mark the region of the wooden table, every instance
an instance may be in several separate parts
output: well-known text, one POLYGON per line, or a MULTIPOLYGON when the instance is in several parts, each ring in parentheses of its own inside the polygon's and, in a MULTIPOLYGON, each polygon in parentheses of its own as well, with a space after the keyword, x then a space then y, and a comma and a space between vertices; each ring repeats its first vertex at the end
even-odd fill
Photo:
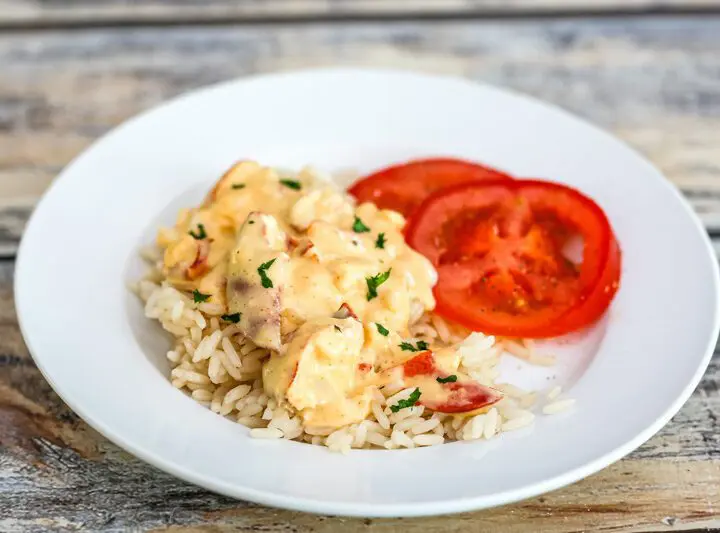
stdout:
POLYGON ((431 519, 375 520, 327 518, 265 508, 217 496, 166 475, 128 455, 90 429, 59 400, 34 366, 18 330, 12 291, 14 253, 25 222, 35 202, 59 170, 95 138, 137 112, 180 93, 219 80, 261 72, 330 64, 388 66, 455 74, 510 87, 556 103, 607 128, 651 159, 687 195, 720 249, 720 0, 635 0, 280 0, 232 2, 224 0, 150 0, 131 5, 115 0, 56 1, 0 0, 0 531, 168 529, 176 531, 410 532, 427 531, 485 532, 658 531, 720 530, 720 360, 717 356, 694 395, 667 427, 626 459, 581 482, 545 496, 495 510, 431 519))

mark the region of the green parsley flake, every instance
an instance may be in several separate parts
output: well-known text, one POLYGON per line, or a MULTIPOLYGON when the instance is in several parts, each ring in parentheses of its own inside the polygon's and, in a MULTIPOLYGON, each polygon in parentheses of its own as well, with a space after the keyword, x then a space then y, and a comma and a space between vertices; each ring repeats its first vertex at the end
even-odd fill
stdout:
POLYGON ((417 403, 421 395, 419 388, 416 388, 410 395, 407 399, 403 400, 399 400, 398 403, 390 407, 391 411, 394 413, 396 413, 402 409, 412 407, 417 403))
POLYGON ((386 240, 385 239, 385 233, 379 233, 375 244, 375 247, 379 249, 384 249, 386 240))
POLYGON ((336 331, 342 333, 342 329, 339 326, 335 325, 334 328, 336 331))
POLYGON ((257 270, 260 276, 263 288, 273 288, 273 283, 271 279, 267 276, 266 272, 272 265, 275 262, 276 258, 262 264, 257 270))
POLYGON ((302 186, 301 182, 296 180, 284 179, 283 179, 279 181, 283 185, 291 189, 296 190, 301 190, 302 186))
POLYGON ((383 336, 385 336, 387 337, 389 333, 389 330, 379 323, 376 323, 376 327, 378 332, 383 336))
POLYGON ((188 232, 194 239, 199 240, 206 239, 207 235, 204 225, 200 222, 197 226, 198 230, 196 234, 193 230, 188 232))
POLYGON ((232 184, 231 188, 235 190, 237 190, 245 188, 246 185, 241 183, 236 183, 238 184, 232 184))
POLYGON ((235 313, 231 314, 224 314, 220 316, 222 320, 236 324, 240 321, 241 315, 241 313, 235 313))
POLYGON ((366 278, 367 288, 367 300, 369 301, 378 296, 377 290, 380 285, 387 281, 391 273, 392 268, 383 273, 373 276, 366 278))
POLYGON ((429 349, 427 342, 423 341, 418 341, 416 346, 414 346, 410 343, 406 342, 402 342, 399 346, 404 351, 417 352, 421 351, 425 351, 429 349))
POLYGON ((196 289, 194 289, 192 294, 193 296, 193 301, 196 303, 202 303, 208 301, 210 297, 210 295, 201 293, 196 289))
POLYGON ((370 228, 364 224, 362 220, 359 217, 355 216, 354 221, 352 228, 353 231, 357 233, 361 233, 370 232, 370 228))
POLYGON ((444 378, 438 377, 436 379, 437 382, 442 384, 447 383, 453 383, 457 382, 458 378, 457 375, 451 375, 444 378))

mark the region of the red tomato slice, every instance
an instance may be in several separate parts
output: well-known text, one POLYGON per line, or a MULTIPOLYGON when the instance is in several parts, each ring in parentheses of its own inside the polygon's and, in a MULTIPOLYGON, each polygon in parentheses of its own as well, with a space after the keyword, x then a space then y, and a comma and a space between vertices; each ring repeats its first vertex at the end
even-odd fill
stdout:
POLYGON ((604 212, 590 199, 573 189, 559 184, 530 180, 507 180, 455 186, 436 193, 421 205, 406 230, 409 244, 430 259, 439 271, 439 281, 435 291, 438 313, 473 329, 496 335, 539 338, 561 335, 588 325, 601 316, 609 305, 618 287, 620 274, 620 251, 604 212), (583 240, 582 262, 576 265, 566 257, 564 249, 570 240, 579 235, 583 240))
POLYGON ((444 413, 468 413, 485 408, 499 401, 503 397, 500 392, 476 382, 456 375, 456 381, 441 383, 436 380, 440 378, 447 378, 451 375, 441 370, 437 365, 432 352, 426 351, 410 359, 403 364, 403 372, 406 383, 409 387, 415 386, 422 392, 418 403, 432 410, 444 413))
POLYGON ((407 217, 432 193, 442 188, 463 183, 493 179, 512 179, 509 175, 486 166, 457 159, 445 158, 435 158, 417 160, 389 167, 372 174, 358 181, 349 188, 349 192, 361 202, 372 202, 380 208, 398 211, 407 217))
POLYGON ((549 336, 556 336, 568 332, 575 331, 595 322, 601 317, 610 305, 619 287, 621 264, 621 251, 617 241, 613 235, 610 245, 610 249, 603 272, 595 288, 588 294, 581 295, 581 304, 572 309, 562 317, 558 324, 548 328, 549 336), (553 332, 556 327, 558 332, 553 332))

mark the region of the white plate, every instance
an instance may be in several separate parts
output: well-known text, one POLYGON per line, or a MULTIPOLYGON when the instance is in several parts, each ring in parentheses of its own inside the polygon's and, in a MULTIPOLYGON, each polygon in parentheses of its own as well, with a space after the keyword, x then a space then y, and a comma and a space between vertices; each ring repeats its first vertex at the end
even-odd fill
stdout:
MULTIPOLYGON (((718 268, 703 227, 675 189, 645 160, 608 135, 558 109, 518 95, 461 80, 406 73, 356 70, 322 70, 260 77, 226 83, 185 96, 131 120, 94 144, 58 177, 32 217, 21 246, 16 273, 17 308, 25 338, 43 374, 69 406, 112 441, 159 468, 220 493, 265 504, 320 513, 373 516, 406 516, 456 512, 501 505, 560 487, 599 470, 633 450, 663 426, 690 395, 707 365, 718 333, 718 268), (175 208, 195 202, 225 168, 238 158, 253 158, 269 164, 298 168, 308 162, 330 171, 350 167, 365 171, 406 158, 433 154, 455 155, 483 161, 521 176, 541 177, 571 184, 593 197, 606 210, 623 248, 623 283, 607 320, 584 340, 565 348, 556 380, 568 386, 578 405, 572 412, 554 417, 539 416, 533 429, 507 434, 491 442, 450 444, 406 451, 355 451, 346 456, 295 442, 252 440, 244 427, 215 415, 169 385, 163 351, 167 342, 154 324, 143 318, 140 304, 125 289, 126 282, 141 272, 135 255, 140 245, 149 241, 159 221, 171 221, 175 208)), ((514 378, 543 385, 552 374, 507 364, 514 378)))

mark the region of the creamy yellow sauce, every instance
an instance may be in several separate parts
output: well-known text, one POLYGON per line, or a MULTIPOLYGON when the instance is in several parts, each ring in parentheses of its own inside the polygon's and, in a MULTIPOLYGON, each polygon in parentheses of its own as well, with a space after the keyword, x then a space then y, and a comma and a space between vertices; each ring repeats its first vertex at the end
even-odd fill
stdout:
POLYGON ((388 379, 393 368, 415 354, 399 349, 399 345, 407 334, 414 308, 431 311, 435 303, 431 292, 437 276, 430 262, 407 246, 401 232, 405 222, 400 214, 367 203, 356 206, 349 197, 326 184, 316 182, 308 171, 284 182, 276 171, 245 160, 235 165, 219 180, 200 207, 181 212, 174 227, 159 231, 157 242, 164 249, 163 270, 168 282, 180 290, 200 292, 209 302, 220 305, 227 314, 239 314, 239 330, 257 345, 273 351, 263 370, 264 387, 276 400, 300 413, 307 426, 337 427, 364 419, 368 414, 373 387, 388 379), (376 296, 367 282, 386 273, 387 279, 376 287, 376 296), (386 337, 378 332, 377 323, 390 332, 386 337))
POLYGON ((364 373, 358 369, 361 360, 360 356, 364 343, 363 326, 354 318, 342 319, 323 318, 307 322, 301 326, 289 341, 286 352, 282 355, 273 355, 263 368, 263 377, 266 390, 276 398, 283 399, 302 415, 306 426, 323 427, 336 427, 362 420, 367 416, 372 396, 370 387, 361 387, 364 373))
POLYGON ((300 191, 283 185, 275 171, 252 162, 240 162, 223 176, 200 208, 181 212, 174 228, 159 231, 157 242, 164 250, 164 273, 171 284, 181 289, 198 291, 211 296, 210 301, 226 305, 225 288, 229 253, 236 248, 239 231, 252 211, 272 216, 281 230, 290 238, 288 274, 284 282, 283 310, 289 315, 297 315, 300 323, 315 317, 328 316, 346 302, 362 321, 377 321, 394 330, 406 333, 412 304, 416 302, 426 310, 435 307, 431 290, 438 277, 429 261, 406 245, 401 233, 405 220, 399 213, 379 209, 368 203, 355 207, 348 197, 326 185, 313 184, 309 173, 301 173, 297 178, 301 185, 300 191), (391 276, 378 288, 378 297, 368 301, 366 278, 391 270, 391 276), (355 215, 369 228, 370 232, 358 233, 352 231, 355 215), (197 233, 201 223, 207 235, 206 239, 196 240, 189 232, 197 233), (376 246, 379 233, 384 233, 384 249, 376 246), (199 261, 206 269, 195 265, 199 261))

